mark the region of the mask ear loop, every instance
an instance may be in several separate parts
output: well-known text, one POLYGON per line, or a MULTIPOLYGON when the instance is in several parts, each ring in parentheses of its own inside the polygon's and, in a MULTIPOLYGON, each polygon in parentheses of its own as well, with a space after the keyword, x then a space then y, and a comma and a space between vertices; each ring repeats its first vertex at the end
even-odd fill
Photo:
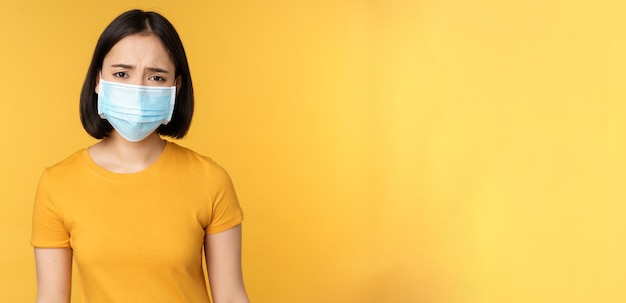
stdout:
MULTIPOLYGON (((95 93, 98 94, 99 94, 99 92, 101 88, 100 89, 100 85, 102 78, 102 70, 100 69, 98 73, 99 77, 98 78, 98 83, 97 81, 96 85, 98 88, 98 92, 95 93)), ((99 106, 99 101, 98 103, 98 108, 99 106)))

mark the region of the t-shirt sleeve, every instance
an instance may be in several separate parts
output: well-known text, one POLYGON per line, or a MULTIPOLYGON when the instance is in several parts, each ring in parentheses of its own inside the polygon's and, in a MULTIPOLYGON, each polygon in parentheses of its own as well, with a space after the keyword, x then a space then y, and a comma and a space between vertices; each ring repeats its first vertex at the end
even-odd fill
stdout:
POLYGON ((54 200, 52 193, 52 187, 50 183, 50 178, 45 170, 40 180, 37 188, 33 210, 31 244, 33 247, 44 248, 59 248, 70 247, 70 235, 63 224, 62 215, 57 205, 54 200))
POLYGON ((227 172, 215 162, 211 161, 212 162, 209 168, 209 186, 212 199, 212 212, 210 222, 205 231, 208 234, 216 233, 224 231, 241 223, 243 219, 243 212, 239 204, 232 181, 227 172))

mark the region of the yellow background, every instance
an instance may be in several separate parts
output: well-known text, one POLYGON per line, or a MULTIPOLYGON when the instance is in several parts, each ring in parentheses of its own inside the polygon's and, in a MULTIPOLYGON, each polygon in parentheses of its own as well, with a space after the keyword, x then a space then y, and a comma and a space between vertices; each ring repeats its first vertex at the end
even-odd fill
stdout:
POLYGON ((291 303, 324 302, 358 303, 393 302, 626 302, 626 226, 624 201, 626 197, 626 4, 619 0, 575 1, 422 0, 210 1, 3 1, 0 7, 0 137, 3 141, 0 153, 0 302, 34 302, 36 288, 32 249, 29 245, 32 200, 41 169, 94 142, 82 129, 78 115, 78 95, 99 34, 116 15, 130 8, 154 9, 164 14, 179 30, 188 53, 197 96, 197 111, 188 137, 179 143, 213 157, 230 172, 246 212, 243 258, 248 291, 253 302, 291 303))

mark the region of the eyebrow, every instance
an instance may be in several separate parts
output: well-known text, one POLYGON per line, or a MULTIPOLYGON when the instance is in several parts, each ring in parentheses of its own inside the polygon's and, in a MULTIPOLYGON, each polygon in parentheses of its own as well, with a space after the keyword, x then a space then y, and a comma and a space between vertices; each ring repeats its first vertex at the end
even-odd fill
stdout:
MULTIPOLYGON (((112 64, 111 67, 117 68, 132 69, 135 67, 133 65, 123 64, 112 64)), ((170 72, 166 70, 161 68, 155 67, 147 67, 148 70, 154 72, 164 73, 168 73, 170 72)))

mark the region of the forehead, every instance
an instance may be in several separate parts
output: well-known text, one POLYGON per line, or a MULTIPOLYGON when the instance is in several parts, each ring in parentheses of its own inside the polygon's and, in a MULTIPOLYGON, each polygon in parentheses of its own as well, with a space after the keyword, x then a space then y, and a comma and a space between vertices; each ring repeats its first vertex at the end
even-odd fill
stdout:
POLYGON ((161 67, 172 67, 175 65, 160 39, 153 34, 134 34, 123 38, 114 45, 104 58, 104 65, 122 63, 132 65, 158 65, 161 67))

